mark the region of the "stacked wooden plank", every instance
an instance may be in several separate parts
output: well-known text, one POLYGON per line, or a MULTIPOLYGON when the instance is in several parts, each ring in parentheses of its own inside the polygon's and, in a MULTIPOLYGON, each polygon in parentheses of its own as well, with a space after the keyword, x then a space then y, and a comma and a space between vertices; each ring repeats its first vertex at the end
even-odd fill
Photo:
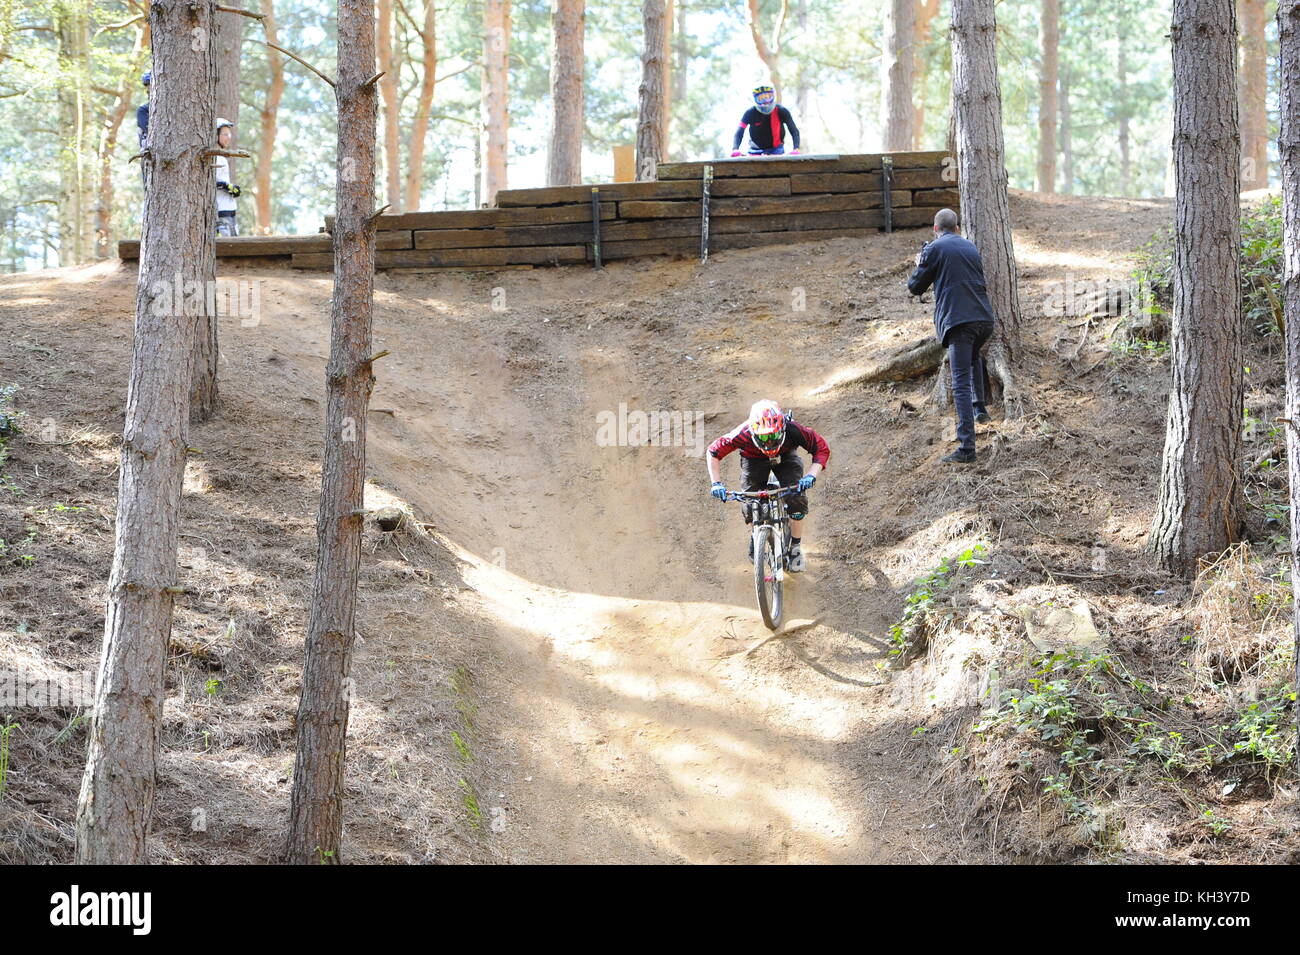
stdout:
MULTIPOLYGON (((376 252, 376 268, 463 268, 582 263, 594 260, 593 189, 599 206, 601 260, 663 254, 699 254, 703 216, 701 205, 705 165, 713 166, 709 208, 710 251, 876 233, 886 225, 882 154, 746 159, 661 164, 657 181, 501 191, 494 208, 462 212, 424 212, 380 216, 379 236, 398 235, 398 246, 376 252)), ((891 153, 890 219, 893 229, 929 226, 938 208, 958 206, 955 167, 943 152, 891 153)), ((304 251, 293 255, 292 264, 299 268, 330 268, 333 260, 328 254, 304 251)))
MULTIPOLYGON (((216 237, 216 254, 218 258, 240 258, 251 257, 286 258, 296 253, 332 253, 333 243, 332 236, 324 232, 307 235, 216 237)), ((379 249, 401 249, 410 247, 410 236, 399 233, 387 233, 379 237, 379 249)), ((118 242, 118 257, 125 260, 139 259, 139 239, 125 239, 118 242)))
MULTIPOLYGON (((876 233, 889 222, 894 229, 928 226, 939 208, 959 205, 954 164, 944 152, 892 153, 888 193, 885 187, 884 154, 751 158, 661 164, 656 181, 500 191, 495 207, 469 211, 419 212, 379 216, 376 268, 486 268, 584 263, 594 261, 598 219, 601 260, 663 254, 700 254, 705 168, 712 166, 708 223, 710 251, 876 233)), ((334 265, 330 235, 218 239, 218 256, 284 256, 295 268, 330 269, 334 265)), ((138 243, 122 242, 118 252, 124 259, 138 255, 138 243)))

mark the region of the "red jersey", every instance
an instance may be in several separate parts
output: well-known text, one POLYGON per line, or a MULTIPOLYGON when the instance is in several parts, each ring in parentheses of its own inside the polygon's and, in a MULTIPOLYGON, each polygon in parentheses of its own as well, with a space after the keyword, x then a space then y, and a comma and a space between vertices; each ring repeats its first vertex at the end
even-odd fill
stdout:
MULTIPOLYGON (((812 455, 812 461, 826 468, 830 455, 829 445, 818 433, 787 418, 785 436, 778 456, 783 457, 794 452, 798 448, 802 448, 812 455)), ((708 450, 715 458, 722 459, 733 451, 739 451, 743 457, 767 459, 768 455, 759 448, 753 439, 748 423, 744 423, 711 443, 708 450)))

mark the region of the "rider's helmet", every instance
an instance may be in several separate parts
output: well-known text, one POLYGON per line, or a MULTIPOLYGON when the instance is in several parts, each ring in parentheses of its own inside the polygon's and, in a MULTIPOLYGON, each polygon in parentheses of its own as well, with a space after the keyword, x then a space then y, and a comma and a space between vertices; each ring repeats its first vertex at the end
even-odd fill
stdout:
POLYGON ((150 87, 152 75, 151 70, 147 70, 142 76, 141 81, 143 86, 150 87))
POLYGON ((785 428, 787 417, 775 402, 768 398, 754 403, 751 409, 748 423, 751 435, 756 446, 768 457, 775 457, 779 455, 785 436, 785 428))
POLYGON ((753 88, 752 95, 756 107, 762 114, 770 114, 775 109, 776 103, 776 96, 774 88, 771 85, 763 84, 753 88))
POLYGON ((233 129, 234 124, 229 120, 222 118, 217 118, 215 121, 215 132, 219 133, 223 127, 229 127, 233 129))

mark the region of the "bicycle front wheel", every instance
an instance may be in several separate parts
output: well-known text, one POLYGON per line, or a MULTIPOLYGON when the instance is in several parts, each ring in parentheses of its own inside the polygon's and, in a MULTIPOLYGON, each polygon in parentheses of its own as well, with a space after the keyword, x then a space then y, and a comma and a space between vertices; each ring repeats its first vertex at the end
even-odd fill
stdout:
POLYGON ((759 608, 765 624, 770 629, 775 630, 780 626, 783 608, 782 582, 778 575, 778 559, 776 554, 774 530, 769 526, 758 529, 756 536, 754 569, 756 593, 759 608))

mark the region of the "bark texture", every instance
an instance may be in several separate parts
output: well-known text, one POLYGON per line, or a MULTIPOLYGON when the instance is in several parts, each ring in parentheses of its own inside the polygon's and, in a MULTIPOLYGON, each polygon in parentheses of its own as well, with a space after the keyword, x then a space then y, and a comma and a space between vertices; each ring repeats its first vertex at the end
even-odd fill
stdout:
POLYGON ((149 188, 145 200, 132 358, 121 453, 114 558, 108 585, 105 632, 76 824, 76 861, 81 864, 143 864, 154 797, 167 655, 177 577, 176 555, 180 506, 188 440, 187 405, 193 340, 202 315, 205 262, 212 259, 215 221, 211 164, 205 152, 213 140, 215 73, 211 52, 191 50, 193 31, 209 32, 215 11, 213 0, 152 0, 150 18, 154 55, 148 163, 149 188))
POLYGON ((910 150, 913 145, 915 112, 913 100, 914 51, 916 18, 916 0, 889 0, 886 9, 881 77, 883 147, 886 152, 910 150))
MULTIPOLYGON (((1291 512, 1291 577, 1293 590, 1300 591, 1300 0, 1279 0, 1277 15, 1279 46, 1280 131, 1278 145, 1282 181, 1284 250, 1283 295, 1286 335, 1286 366, 1287 380, 1285 416, 1290 422, 1286 428, 1291 512)), ((1296 647, 1300 651, 1300 598, 1294 602, 1293 619, 1296 647)), ((1296 675, 1300 677, 1300 655, 1296 655, 1296 675)))
MULTIPOLYGON (((216 19, 214 39, 217 76, 216 101, 216 115, 229 120, 235 124, 235 133, 237 139, 240 107, 240 71, 243 36, 248 19, 240 15, 218 11, 216 19)), ((238 3, 227 3, 226 6, 244 6, 238 3)))
POLYGON ((1059 0, 1042 0, 1040 30, 1041 58, 1039 85, 1039 135, 1037 169, 1037 190, 1043 193, 1055 192, 1058 109, 1059 57, 1059 0))
POLYGON ((962 224, 965 235, 977 246, 981 255, 989 299, 996 318, 995 333, 985 354, 992 375, 1001 383, 1007 416, 1016 418, 1023 410, 1024 399, 1013 375, 1020 344, 1020 308, 1008 200, 1001 104, 996 58, 996 29, 993 0, 952 0, 952 23, 953 97, 956 133, 962 224))
POLYGON ((1239 538, 1242 518, 1242 493, 1238 471, 1243 403, 1242 330, 1239 265, 1239 135, 1236 96, 1236 29, 1234 5, 1226 0, 1175 0, 1173 9, 1174 123, 1173 149, 1177 184, 1172 337, 1172 379, 1158 502, 1148 544, 1161 566, 1178 574, 1193 575, 1200 557, 1219 553, 1239 538))
POLYGON ((338 123, 334 273, 330 359, 326 371, 327 402, 322 487, 318 516, 318 559, 314 581, 298 718, 298 744, 293 777, 287 857, 291 863, 340 864, 347 729, 351 695, 350 669, 355 630, 356 597, 364 503, 366 415, 372 387, 371 340, 375 248, 374 215, 377 92, 365 84, 376 68, 375 18, 370 0, 339 0, 337 101, 338 123))
POLYGON ((642 6, 644 34, 636 145, 637 149, 636 167, 638 181, 655 180, 658 164, 663 161, 664 93, 666 50, 666 12, 664 0, 644 0, 642 6))
POLYGON ((552 113, 551 136, 548 163, 548 186, 579 185, 582 180, 581 160, 584 125, 584 52, 585 0, 554 0, 552 8, 552 64, 550 80, 552 113))

